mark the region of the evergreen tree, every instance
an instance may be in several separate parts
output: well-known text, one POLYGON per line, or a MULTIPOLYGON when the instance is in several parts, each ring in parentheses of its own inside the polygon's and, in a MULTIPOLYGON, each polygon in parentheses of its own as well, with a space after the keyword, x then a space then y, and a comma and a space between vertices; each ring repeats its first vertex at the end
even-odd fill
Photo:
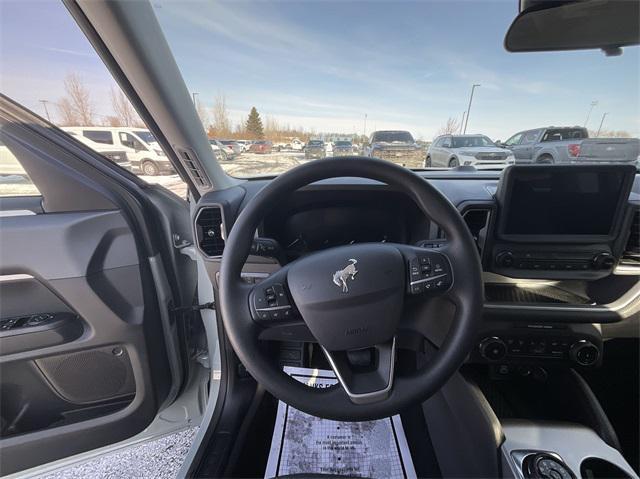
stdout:
POLYGON ((246 122, 246 131, 249 135, 258 139, 264 138, 264 133, 262 121, 258 112, 256 108, 253 106, 246 122))

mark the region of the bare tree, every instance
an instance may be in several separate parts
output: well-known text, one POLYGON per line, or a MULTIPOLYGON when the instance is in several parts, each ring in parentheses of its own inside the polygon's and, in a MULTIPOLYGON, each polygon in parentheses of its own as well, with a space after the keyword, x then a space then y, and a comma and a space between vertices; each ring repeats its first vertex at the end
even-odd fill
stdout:
POLYGON ((453 117, 448 117, 446 124, 439 129, 437 135, 453 134, 458 132, 460 128, 460 124, 458 120, 453 117))
POLYGON ((89 91, 82 79, 77 73, 69 73, 64 80, 64 87, 66 96, 60 99, 57 106, 62 119, 62 126, 75 125, 89 126, 94 124, 94 111, 89 91))
POLYGON ((202 124, 205 129, 206 129, 210 126, 209 115, 207 109, 201 102, 197 101, 196 104, 196 110, 202 124))
POLYGON ((214 101, 212 111, 213 120, 211 129, 214 133, 214 136, 228 136, 232 130, 231 120, 230 120, 226 102, 226 98, 224 94, 218 94, 214 101))
POLYGON ((111 103, 114 114, 114 116, 108 116, 108 122, 110 126, 142 127, 143 124, 137 113, 127 98, 121 90, 116 89, 112 86, 110 90, 111 103))

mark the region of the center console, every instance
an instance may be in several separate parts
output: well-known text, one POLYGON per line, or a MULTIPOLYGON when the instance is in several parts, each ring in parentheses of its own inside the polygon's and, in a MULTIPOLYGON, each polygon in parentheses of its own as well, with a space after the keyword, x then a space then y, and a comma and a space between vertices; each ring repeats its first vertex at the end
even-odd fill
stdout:
POLYGON ((560 365, 586 367, 598 365, 602 359, 602 340, 600 329, 593 324, 615 321, 617 312, 610 299, 594 293, 592 285, 606 281, 609 289, 623 283, 619 297, 632 286, 629 281, 621 281, 612 274, 624 249, 630 219, 628 203, 636 172, 634 167, 619 165, 568 166, 548 165, 537 167, 516 165, 505 169, 495 192, 496 216, 492 234, 486 244, 485 265, 485 320, 472 361, 493 363, 501 373, 527 370, 526 365, 560 365))
POLYGON ((498 218, 495 239, 492 252, 492 271, 514 278, 581 279, 593 280, 611 275, 621 248, 620 233, 627 208, 625 208, 635 177, 635 168, 622 165, 598 165, 581 167, 578 171, 574 165, 569 166, 513 167, 506 169, 497 187, 498 218))
POLYGON ((501 422, 505 440, 502 446, 503 470, 511 472, 512 476, 521 479, 575 479, 579 477, 592 479, 605 478, 636 478, 637 476, 618 450, 608 445, 591 429, 578 424, 556 423, 552 424, 528 421, 511 420, 501 422))

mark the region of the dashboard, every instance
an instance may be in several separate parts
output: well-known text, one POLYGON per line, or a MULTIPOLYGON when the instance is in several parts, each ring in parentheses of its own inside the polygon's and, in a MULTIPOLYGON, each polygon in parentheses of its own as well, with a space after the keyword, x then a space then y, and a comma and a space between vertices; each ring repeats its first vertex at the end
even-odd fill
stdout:
POLYGON ((337 246, 369 242, 388 242, 406 244, 415 244, 421 240, 429 238, 431 223, 407 196, 397 192, 387 191, 339 191, 329 195, 320 190, 299 192, 285 204, 275 208, 273 212, 265 218, 259 235, 275 239, 283 250, 285 257, 290 261, 308 253, 337 246))
MULTIPOLYGON (((586 367, 598 364, 601 359, 603 341, 608 337, 635 335, 640 325, 640 179, 634 170, 608 165, 604 167, 546 166, 508 167, 503 174, 455 171, 419 173, 457 207, 475 240, 484 272, 485 294, 482 329, 478 335, 478 347, 469 360, 512 366, 522 363, 563 362, 586 367)), ((374 181, 357 178, 339 178, 315 183, 295 192, 284 203, 273 206, 256 232, 256 244, 244 267, 246 281, 253 282, 279 269, 280 265, 312 252, 341 245, 364 242, 391 242, 435 248, 447 241, 445 235, 402 191, 374 181)), ((229 190, 207 194, 198 203, 194 217, 195 237, 210 278, 217 277, 224 246, 224 232, 229 230, 242 208, 270 180, 260 179, 246 182, 229 190)))

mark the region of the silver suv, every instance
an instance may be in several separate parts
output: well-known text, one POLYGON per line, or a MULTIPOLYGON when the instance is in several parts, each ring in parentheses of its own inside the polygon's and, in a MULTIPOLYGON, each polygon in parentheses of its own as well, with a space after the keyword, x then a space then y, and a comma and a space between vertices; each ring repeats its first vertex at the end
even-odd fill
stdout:
POLYGON ((512 151, 496 146, 486 135, 475 135, 443 135, 436 138, 428 149, 424 164, 424 168, 435 167, 453 168, 460 166, 473 166, 477 169, 501 169, 516 162, 512 151))

